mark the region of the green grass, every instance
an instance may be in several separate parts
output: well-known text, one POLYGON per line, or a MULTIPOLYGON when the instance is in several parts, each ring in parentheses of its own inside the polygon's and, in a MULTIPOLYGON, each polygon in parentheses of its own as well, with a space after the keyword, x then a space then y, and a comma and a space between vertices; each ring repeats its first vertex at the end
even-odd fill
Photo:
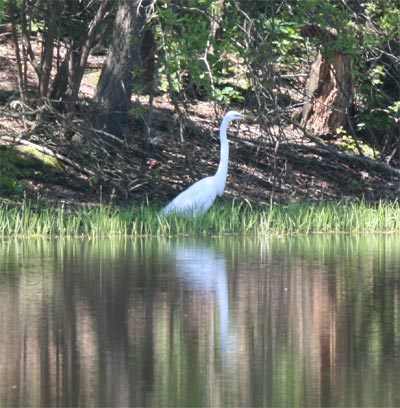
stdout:
POLYGON ((128 208, 101 205, 94 207, 84 206, 74 209, 62 207, 37 207, 25 202, 18 206, 14 205, 0 204, 0 237, 80 237, 155 236, 189 235, 194 236, 237 234, 274 235, 321 233, 339 233, 400 232, 400 206, 398 202, 381 202, 377 204, 369 204, 363 201, 358 202, 320 203, 293 203, 286 205, 275 205, 255 208, 247 202, 237 202, 215 205, 205 216, 191 219, 173 216, 163 218, 158 215, 157 208, 145 205, 128 208))

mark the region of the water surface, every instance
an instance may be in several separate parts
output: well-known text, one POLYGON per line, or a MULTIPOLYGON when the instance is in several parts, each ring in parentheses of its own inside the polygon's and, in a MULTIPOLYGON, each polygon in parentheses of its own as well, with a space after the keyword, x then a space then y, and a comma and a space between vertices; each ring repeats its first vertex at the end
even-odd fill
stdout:
POLYGON ((11 240, 0 242, 0 406, 161 406, 286 406, 400 406, 400 236, 385 236, 319 236, 273 239, 246 238, 119 240, 11 240))

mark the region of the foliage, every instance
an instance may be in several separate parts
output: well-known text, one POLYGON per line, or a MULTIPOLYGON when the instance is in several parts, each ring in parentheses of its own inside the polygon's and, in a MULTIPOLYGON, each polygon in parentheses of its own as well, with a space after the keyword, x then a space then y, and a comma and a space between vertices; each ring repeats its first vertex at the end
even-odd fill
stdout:
POLYGON ((8 1, 6 0, 0 0, 0 24, 6 22, 8 17, 7 14, 6 9, 7 11, 7 5, 8 1))
MULTIPOLYGON (((184 101, 188 98, 198 98, 211 100, 223 106, 248 102, 261 112, 271 103, 273 88, 280 88, 277 78, 281 75, 294 75, 300 70, 308 73, 315 52, 301 35, 301 30, 308 25, 323 27, 338 34, 334 37, 327 35, 314 41, 315 45, 325 48, 325 56, 337 52, 352 56, 354 60, 354 95, 356 118, 350 118, 362 136, 374 134, 372 142, 378 145, 394 145, 398 110, 392 108, 398 103, 399 75, 398 57, 400 52, 399 42, 400 8, 397 0, 383 1, 368 1, 361 4, 349 4, 332 1, 322 3, 317 0, 285 0, 278 5, 271 1, 256 1, 252 2, 225 0, 159 0, 154 3, 155 10, 148 22, 148 29, 154 31, 158 62, 158 90, 171 93, 176 100, 184 101)), ((34 7, 28 3, 14 2, 22 31, 27 31, 27 39, 39 31, 43 34, 44 46, 41 52, 44 56, 51 30, 56 29, 57 34, 54 40, 66 48, 68 59, 73 49, 75 57, 81 53, 83 44, 80 39, 88 37, 88 26, 93 23, 99 4, 88 0, 63 7, 48 7, 50 3, 42 2, 40 7, 34 7), (51 25, 54 19, 56 26, 51 25)), ((103 1, 106 6, 105 15, 113 16, 115 3, 103 1)), ((106 18, 98 27, 98 32, 104 32, 112 20, 106 18)), ((65 74, 53 73, 58 87, 66 83, 57 76, 65 74)), ((68 89, 53 90, 53 95, 68 95, 68 89)), ((0 11, 4 17, 7 2, 3 0, 0 4, 0 11)), ((62 59, 55 64, 61 68, 62 59)))
POLYGON ((192 0, 186 0, 179 2, 171 2, 166 0, 157 2, 157 24, 155 28, 157 40, 164 56, 163 65, 160 70, 161 82, 160 90, 173 92, 181 98, 196 97, 211 99, 227 104, 232 100, 240 101, 243 99, 238 91, 230 83, 227 78, 231 81, 238 73, 231 67, 236 64, 239 56, 236 48, 224 40, 225 36, 231 40, 235 38, 233 27, 227 24, 227 20, 223 19, 220 3, 214 0, 204 0, 200 2, 192 0))
POLYGON ((358 80, 356 97, 361 114, 361 126, 374 136, 374 142, 380 145, 398 143, 397 125, 398 119, 398 112, 396 108, 398 102, 400 82, 398 78, 400 73, 398 60, 400 53, 400 49, 398 41, 400 20, 400 7, 398 2, 391 1, 385 2, 367 2, 365 8, 369 24, 358 27, 359 32, 363 37, 363 41, 356 67, 355 76, 358 80))
MULTIPOLYGON (((395 149, 399 142, 398 133, 398 115, 395 107, 398 99, 400 85, 399 80, 399 46, 398 39, 400 8, 398 2, 366 2, 361 5, 347 5, 343 3, 330 1, 322 3, 315 0, 306 0, 301 2, 295 1, 285 1, 275 13, 265 11, 260 13, 260 9, 247 10, 248 39, 249 49, 247 60, 254 90, 258 98, 258 104, 261 108, 268 104, 271 94, 267 87, 280 88, 276 78, 281 74, 295 75, 297 71, 309 72, 313 58, 315 47, 323 49, 323 55, 328 58, 333 58, 335 51, 353 58, 354 109, 349 111, 348 120, 359 133, 356 137, 363 137, 380 150, 385 146, 395 149), (310 40, 311 47, 298 34, 306 27, 325 28, 325 33, 310 40)), ((288 96, 292 95, 289 88, 288 96)))
POLYGON ((344 128, 337 129, 337 133, 340 137, 336 143, 339 149, 350 152, 356 154, 360 152, 364 155, 372 158, 375 156, 374 151, 369 145, 361 140, 357 140, 354 136, 348 134, 344 128))

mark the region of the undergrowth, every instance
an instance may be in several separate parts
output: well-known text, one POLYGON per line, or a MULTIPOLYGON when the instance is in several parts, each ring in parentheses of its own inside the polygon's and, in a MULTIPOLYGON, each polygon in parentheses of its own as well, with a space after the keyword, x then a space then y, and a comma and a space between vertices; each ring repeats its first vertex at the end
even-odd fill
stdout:
POLYGON ((400 206, 398 202, 382 202, 371 204, 364 201, 331 203, 327 202, 315 203, 305 202, 256 207, 245 201, 241 202, 235 201, 231 203, 216 205, 204 216, 195 218, 188 218, 176 216, 161 217, 157 208, 146 205, 134 206, 129 208, 101 205, 95 207, 85 206, 72 209, 63 207, 39 207, 26 202, 19 205, 0 204, 0 237, 106 237, 129 236, 161 236, 184 235, 198 236, 235 234, 272 235, 320 233, 345 233, 400 232, 400 206))

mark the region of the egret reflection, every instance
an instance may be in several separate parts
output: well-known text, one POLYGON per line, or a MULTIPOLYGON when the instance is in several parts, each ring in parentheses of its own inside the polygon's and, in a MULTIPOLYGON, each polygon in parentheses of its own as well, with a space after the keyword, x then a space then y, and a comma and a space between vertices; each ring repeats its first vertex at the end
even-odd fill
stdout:
POLYGON ((218 253, 204 243, 201 243, 188 240, 171 246, 171 254, 173 254, 176 265, 176 275, 183 283, 192 289, 203 294, 208 297, 211 293, 214 295, 218 306, 219 324, 219 331, 221 350, 226 351, 228 341, 229 319, 229 302, 228 283, 225 258, 222 253, 218 253))

